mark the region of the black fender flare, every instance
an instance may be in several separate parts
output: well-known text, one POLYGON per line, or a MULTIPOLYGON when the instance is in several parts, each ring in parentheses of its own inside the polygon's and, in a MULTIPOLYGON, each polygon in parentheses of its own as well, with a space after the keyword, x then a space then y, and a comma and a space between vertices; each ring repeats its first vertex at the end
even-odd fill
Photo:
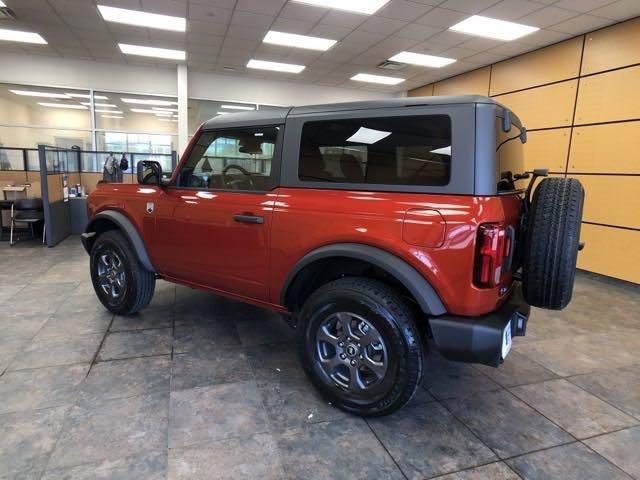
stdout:
POLYGON ((95 215, 91 220, 85 229, 85 233, 81 235, 82 243, 89 254, 93 243, 92 237, 96 235, 94 226, 97 221, 101 219, 105 219, 115 224, 123 233, 127 238, 134 249, 141 263, 145 269, 151 272, 157 272, 150 259, 141 236, 131 220, 121 213, 113 210, 105 210, 95 215))
POLYGON ((447 312, 439 296, 430 284, 417 270, 402 259, 382 249, 365 244, 351 243, 337 243, 318 248, 310 252, 301 258, 287 277, 281 292, 281 304, 285 306, 287 294, 297 275, 307 266, 320 259, 332 257, 346 257, 366 261, 384 270, 395 278, 411 293, 425 313, 431 315, 441 315, 447 312))

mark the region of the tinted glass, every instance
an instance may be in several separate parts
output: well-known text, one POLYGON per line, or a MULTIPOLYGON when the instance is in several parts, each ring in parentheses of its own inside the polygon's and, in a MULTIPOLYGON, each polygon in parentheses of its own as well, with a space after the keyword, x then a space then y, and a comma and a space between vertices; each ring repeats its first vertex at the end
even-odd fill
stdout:
POLYGON ((299 179, 303 181, 372 184, 441 186, 449 183, 451 164, 451 119, 445 115, 369 118, 308 122, 303 126, 299 164, 299 179))
POLYGON ((503 191, 512 189, 513 185, 508 182, 503 181, 503 175, 510 173, 514 174, 520 174, 525 172, 523 144, 520 139, 520 131, 515 125, 511 124, 509 131, 505 132, 502 125, 503 118, 498 116, 495 123, 496 138, 497 174, 498 190, 503 191))
POLYGON ((261 127, 257 128, 232 129, 215 132, 202 132, 190 156, 182 168, 177 180, 177 186, 184 187, 218 189, 245 190, 256 190, 261 191, 268 190, 272 161, 279 131, 278 127, 261 127))

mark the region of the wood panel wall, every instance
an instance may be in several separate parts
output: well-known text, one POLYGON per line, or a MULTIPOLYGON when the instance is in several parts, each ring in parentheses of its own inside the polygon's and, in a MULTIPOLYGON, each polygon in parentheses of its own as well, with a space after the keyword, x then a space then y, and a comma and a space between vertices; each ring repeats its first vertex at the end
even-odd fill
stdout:
POLYGON ((640 88, 640 17, 612 26, 410 91, 408 96, 423 96, 449 94, 476 94, 489 95, 515 111, 530 131, 523 152, 526 168, 547 167, 553 174, 577 178, 585 185, 586 197, 581 238, 587 243, 578 260, 578 268, 640 284, 640 88))

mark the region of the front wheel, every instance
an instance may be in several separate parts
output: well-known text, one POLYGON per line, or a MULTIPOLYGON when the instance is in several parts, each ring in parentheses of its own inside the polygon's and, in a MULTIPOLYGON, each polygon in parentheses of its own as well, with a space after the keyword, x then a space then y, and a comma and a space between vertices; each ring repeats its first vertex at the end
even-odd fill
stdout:
POLYGON ((110 230, 99 235, 92 248, 90 258, 90 264, 92 283, 97 296, 101 302, 110 312, 120 315, 130 315, 137 312, 148 305, 153 296, 155 285, 155 274, 147 270, 141 265, 135 252, 126 238, 122 233, 116 230, 110 230))
POLYGON ((423 368, 423 359, 421 342, 409 308, 404 299, 394 290, 381 282, 367 278, 349 277, 331 282, 321 287, 309 297, 301 310, 298 323, 300 351, 304 368, 308 376, 324 397, 343 410, 363 416, 380 416, 394 412, 406 404, 413 396, 419 385, 423 368))

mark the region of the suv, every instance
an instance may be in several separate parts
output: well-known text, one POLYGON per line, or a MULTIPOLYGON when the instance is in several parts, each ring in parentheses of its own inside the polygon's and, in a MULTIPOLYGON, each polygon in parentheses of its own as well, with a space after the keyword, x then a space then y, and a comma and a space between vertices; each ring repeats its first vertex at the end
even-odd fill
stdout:
POLYGON ((422 377, 427 340, 448 359, 499 366, 510 351, 513 336, 524 335, 531 305, 553 309, 564 309, 571 297, 578 250, 584 190, 576 179, 546 178, 534 184, 546 171, 524 172, 522 147, 527 132, 515 114, 490 98, 479 96, 444 96, 319 105, 221 115, 206 122, 197 131, 170 179, 164 179, 158 162, 145 161, 138 164, 138 184, 100 184, 88 199, 90 221, 81 241, 90 256, 91 277, 98 298, 113 314, 130 315, 145 307, 153 297, 155 281, 159 278, 259 305, 288 315, 298 334, 301 359, 308 376, 325 397, 335 405, 359 415, 385 415, 410 401, 422 377), (529 185, 515 185, 528 177, 529 185))

